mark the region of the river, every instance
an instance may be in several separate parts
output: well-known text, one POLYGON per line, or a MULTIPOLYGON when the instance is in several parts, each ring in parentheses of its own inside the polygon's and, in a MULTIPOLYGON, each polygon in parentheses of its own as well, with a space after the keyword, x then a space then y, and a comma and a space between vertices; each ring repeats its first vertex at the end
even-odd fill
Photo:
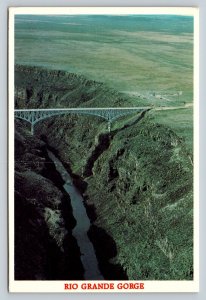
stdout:
POLYGON ((64 187, 65 191, 69 194, 71 200, 71 204, 73 211, 73 215, 76 221, 76 225, 72 231, 72 234, 75 238, 77 242, 80 249, 81 256, 81 260, 84 268, 84 280, 102 280, 104 279, 99 269, 97 260, 93 245, 89 239, 87 233, 91 225, 90 221, 87 214, 85 207, 83 203, 83 199, 81 195, 77 189, 74 185, 71 177, 61 162, 51 151, 47 150, 50 158, 54 163, 57 171, 59 172, 62 178, 65 182, 64 187))

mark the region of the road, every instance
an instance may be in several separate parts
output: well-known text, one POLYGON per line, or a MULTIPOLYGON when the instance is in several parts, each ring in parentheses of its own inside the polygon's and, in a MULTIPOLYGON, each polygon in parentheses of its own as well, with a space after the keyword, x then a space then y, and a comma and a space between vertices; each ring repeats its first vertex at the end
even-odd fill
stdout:
POLYGON ((174 110, 183 109, 187 109, 193 107, 193 103, 189 103, 183 106, 169 106, 153 108, 153 110, 157 111, 168 110, 174 110))

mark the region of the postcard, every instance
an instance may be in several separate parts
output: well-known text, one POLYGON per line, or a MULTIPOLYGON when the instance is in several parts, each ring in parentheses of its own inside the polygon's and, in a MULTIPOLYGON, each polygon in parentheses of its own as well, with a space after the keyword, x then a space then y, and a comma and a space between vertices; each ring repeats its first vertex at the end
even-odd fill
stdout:
POLYGON ((103 293, 107 292, 122 293, 169 292, 198 292, 199 285, 198 228, 199 201, 198 190, 198 56, 198 8, 116 7, 60 7, 18 7, 9 9, 9 206, 9 292, 103 293))

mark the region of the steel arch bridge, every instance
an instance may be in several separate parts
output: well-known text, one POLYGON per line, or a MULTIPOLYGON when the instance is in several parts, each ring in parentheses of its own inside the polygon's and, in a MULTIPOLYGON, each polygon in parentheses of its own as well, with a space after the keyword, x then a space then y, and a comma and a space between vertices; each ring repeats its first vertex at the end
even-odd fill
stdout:
POLYGON ((128 115, 136 112, 137 113, 149 110, 152 107, 127 107, 125 108, 70 108, 48 109, 16 109, 14 110, 14 114, 15 118, 21 119, 30 123, 31 125, 31 133, 33 136, 34 130, 34 125, 41 121, 46 119, 50 117, 62 115, 72 114, 91 115, 103 118, 103 119, 107 120, 108 124, 108 129, 110 132, 112 122, 116 120, 118 118, 122 116, 128 115))

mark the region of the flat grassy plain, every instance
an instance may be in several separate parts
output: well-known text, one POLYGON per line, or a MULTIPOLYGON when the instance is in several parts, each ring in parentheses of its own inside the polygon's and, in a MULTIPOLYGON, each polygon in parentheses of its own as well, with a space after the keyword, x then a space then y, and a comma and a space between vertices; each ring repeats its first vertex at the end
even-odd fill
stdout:
POLYGON ((155 111, 153 115, 153 120, 157 120, 155 121, 157 122, 170 127, 177 135, 181 137, 187 146, 190 151, 192 151, 193 147, 193 112, 192 108, 185 108, 187 109, 183 109, 168 111, 155 111))
POLYGON ((193 21, 191 17, 159 16, 118 16, 45 16, 18 16, 16 19, 16 35, 15 48, 16 62, 20 64, 24 64, 45 66, 49 68, 65 70, 86 75, 88 78, 103 82, 112 87, 124 92, 159 91, 167 91, 180 90, 184 92, 185 96, 185 100, 192 95, 193 27, 193 21))
MULTIPOLYGON (((175 106, 193 102, 193 18, 184 16, 134 16, 111 16, 107 15, 97 16, 79 15, 45 16, 35 15, 18 15, 15 21, 15 60, 17 64, 41 66, 51 69, 58 69, 84 75, 89 79, 105 83, 109 87, 115 89, 127 96, 134 105, 175 106), (154 91, 166 97, 148 97, 154 91), (183 91, 181 96, 170 96, 177 91, 183 91)), ((157 121, 170 126, 180 134, 183 126, 191 132, 185 135, 190 139, 192 135, 192 109, 179 112, 157 112, 157 121), (182 125, 185 119, 185 126, 182 125)))

